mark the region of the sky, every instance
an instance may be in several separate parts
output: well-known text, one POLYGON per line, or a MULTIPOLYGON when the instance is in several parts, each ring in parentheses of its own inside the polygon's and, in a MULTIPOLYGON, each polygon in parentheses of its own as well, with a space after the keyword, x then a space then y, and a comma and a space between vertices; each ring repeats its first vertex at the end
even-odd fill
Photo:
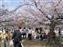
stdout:
POLYGON ((6 8, 10 9, 14 7, 18 4, 20 3, 18 2, 23 2, 25 0, 0 0, 0 6, 3 5, 5 5, 6 8))
MULTIPOLYGON (((5 5, 6 8, 10 10, 12 9, 21 2, 25 1, 23 0, 0 0, 0 6, 3 5, 5 5)), ((47 0, 49 2, 52 0, 47 0)), ((26 1, 28 0, 24 0, 26 1)))

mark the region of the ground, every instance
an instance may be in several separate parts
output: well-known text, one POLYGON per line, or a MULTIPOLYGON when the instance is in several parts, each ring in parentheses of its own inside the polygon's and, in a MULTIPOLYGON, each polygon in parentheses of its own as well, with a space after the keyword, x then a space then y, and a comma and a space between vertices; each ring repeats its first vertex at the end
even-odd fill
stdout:
POLYGON ((41 41, 37 40, 30 40, 32 41, 28 40, 24 40, 26 41, 23 43, 25 47, 58 47, 58 46, 54 44, 50 45, 48 45, 46 40, 41 41))
MULTIPOLYGON (((24 47, 60 47, 58 45, 54 44, 50 45, 46 43, 48 42, 45 40, 39 41, 41 40, 29 40, 25 39, 23 43, 24 47)), ((0 47, 4 47, 3 46, 2 42, 0 45, 2 45, 0 47)), ((63 44, 63 40, 61 40, 62 45, 63 44)))

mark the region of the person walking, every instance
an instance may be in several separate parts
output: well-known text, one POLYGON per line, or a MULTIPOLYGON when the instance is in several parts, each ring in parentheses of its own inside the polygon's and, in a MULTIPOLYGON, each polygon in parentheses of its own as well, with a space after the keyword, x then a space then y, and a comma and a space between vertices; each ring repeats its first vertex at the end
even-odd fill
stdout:
MULTIPOLYGON (((22 39, 20 30, 17 28, 18 29, 14 31, 12 38, 14 45, 14 47, 22 47, 20 42, 21 42, 22 39)), ((19 28, 20 28, 20 27, 19 26, 19 28)))

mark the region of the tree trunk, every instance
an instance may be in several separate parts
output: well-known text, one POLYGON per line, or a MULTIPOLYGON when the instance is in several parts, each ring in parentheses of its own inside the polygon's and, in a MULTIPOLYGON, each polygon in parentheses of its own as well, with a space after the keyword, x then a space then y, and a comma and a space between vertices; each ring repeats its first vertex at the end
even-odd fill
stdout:
POLYGON ((53 41, 56 42, 56 45, 60 46, 58 47, 63 47, 63 45, 58 41, 57 43, 56 41, 53 37, 54 36, 53 32, 54 34, 54 29, 56 26, 57 25, 53 22, 50 22, 52 23, 48 26, 50 26, 50 30, 48 43, 51 44, 52 44, 53 41))

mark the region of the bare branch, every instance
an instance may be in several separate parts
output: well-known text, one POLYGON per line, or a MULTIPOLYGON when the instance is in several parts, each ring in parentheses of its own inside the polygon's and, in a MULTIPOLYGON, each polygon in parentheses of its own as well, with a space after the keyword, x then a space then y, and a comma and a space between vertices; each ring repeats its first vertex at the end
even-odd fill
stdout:
POLYGON ((18 9, 24 6, 29 5, 33 6, 34 5, 27 3, 23 3, 25 4, 19 4, 17 7, 16 5, 16 9, 15 7, 14 10, 9 11, 12 12, 12 13, 16 11, 18 9))

